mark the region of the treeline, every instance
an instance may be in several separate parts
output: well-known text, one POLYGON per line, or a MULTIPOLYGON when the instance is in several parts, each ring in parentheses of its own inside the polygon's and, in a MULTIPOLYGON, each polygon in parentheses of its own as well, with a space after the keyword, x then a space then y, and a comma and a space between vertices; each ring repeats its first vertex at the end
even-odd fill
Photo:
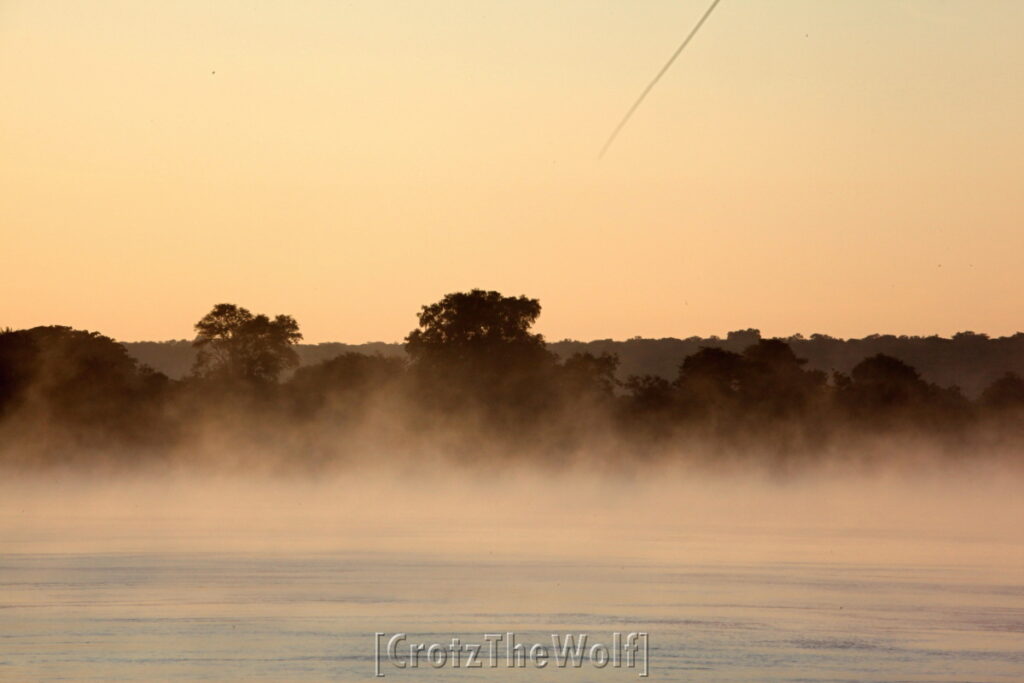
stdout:
POLYGON ((346 352, 303 366, 296 349, 303 335, 290 315, 267 316, 230 304, 218 304, 196 324, 189 371, 175 380, 138 362, 122 345, 97 333, 55 326, 0 332, 0 434, 5 462, 22 464, 68 460, 124 461, 228 451, 313 466, 350 459, 432 451, 447 457, 548 457, 559 453, 592 454, 597 458, 745 456, 815 459, 875 443, 928 442, 961 457, 995 450, 1014 452, 1024 441, 1024 379, 1007 371, 970 398, 958 388, 927 382, 913 366, 891 355, 876 352, 854 363, 848 373, 811 368, 793 339, 764 339, 754 330, 730 334, 726 344, 701 346, 676 359, 674 373, 622 374, 618 355, 585 349, 558 355, 532 327, 542 311, 538 300, 475 290, 451 294, 420 310, 417 327, 405 338, 404 354, 346 352))
MULTIPOLYGON (((994 381, 1009 371, 1024 376, 1024 333, 992 338, 984 334, 965 331, 948 338, 939 336, 871 335, 861 338, 841 339, 822 334, 794 335, 784 339, 798 356, 807 360, 806 368, 848 374, 862 359, 879 353, 895 357, 917 369, 923 378, 941 386, 957 385, 970 398, 976 398, 994 381)), ((726 336, 677 338, 579 341, 567 340, 548 342, 548 348, 562 360, 576 353, 612 353, 620 359, 616 378, 623 381, 634 375, 657 375, 671 380, 676 377, 680 360, 706 347, 720 348, 739 353, 762 338, 759 329, 730 331, 726 336)), ((190 339, 158 342, 129 342, 123 343, 133 357, 174 379, 187 377, 193 365, 196 351, 190 339)), ((348 352, 407 357, 403 344, 379 342, 352 344, 330 342, 318 344, 297 344, 295 348, 301 365, 312 365, 348 352)))

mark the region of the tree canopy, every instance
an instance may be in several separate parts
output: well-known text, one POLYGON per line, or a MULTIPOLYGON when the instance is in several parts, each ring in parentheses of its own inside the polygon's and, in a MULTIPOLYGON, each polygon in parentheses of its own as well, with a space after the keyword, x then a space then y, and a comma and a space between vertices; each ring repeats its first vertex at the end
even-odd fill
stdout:
POLYGON ((204 378, 215 377, 222 379, 252 383, 276 383, 282 370, 297 367, 300 361, 293 347, 302 337, 297 323, 291 316, 279 315, 272 319, 262 314, 254 315, 246 309, 233 304, 219 303, 195 325, 197 335, 193 343, 198 350, 193 370, 195 376, 204 378))
MULTIPOLYGON (((977 400, 964 395, 956 385, 938 385, 903 357, 877 351, 829 374, 804 359, 803 349, 836 347, 832 339, 764 339, 757 330, 741 330, 705 346, 692 345, 675 359, 676 378, 622 369, 619 356, 602 342, 566 347, 573 352, 557 356, 533 329, 542 309, 537 299, 478 289, 450 294, 418 311, 418 326, 404 340, 408 357, 360 354, 340 345, 326 345, 293 374, 284 371, 300 365, 296 346, 302 335, 292 316, 255 314, 235 304, 217 304, 195 326, 196 336, 190 347, 196 355, 192 376, 172 380, 138 363, 123 345, 97 333, 57 326, 0 332, 0 461, 5 444, 40 444, 59 457, 80 444, 101 452, 131 454, 183 444, 212 430, 247 438, 262 451, 276 441, 292 453, 329 453, 347 443, 412 445, 436 437, 447 453, 455 438, 472 451, 487 436, 517 452, 613 443, 662 448, 700 443, 742 452, 770 448, 789 453, 897 433, 946 439, 947 444, 1024 443, 1024 379, 1013 371, 991 379, 977 400), (118 442, 131 448, 108 448, 118 442)), ((1011 343, 963 333, 955 339, 921 342, 930 349, 971 345, 982 358, 984 350, 1011 343)), ((648 349, 660 349, 666 340, 641 340, 648 349)))
POLYGON ((540 315, 541 309, 539 301, 522 296, 515 297, 503 296, 499 292, 474 289, 469 292, 450 293, 434 304, 423 306, 419 315, 419 328, 410 332, 406 339, 406 350, 414 361, 440 354, 450 357, 465 357, 484 351, 497 351, 507 347, 540 348, 544 343, 542 335, 531 333, 530 329, 540 315))

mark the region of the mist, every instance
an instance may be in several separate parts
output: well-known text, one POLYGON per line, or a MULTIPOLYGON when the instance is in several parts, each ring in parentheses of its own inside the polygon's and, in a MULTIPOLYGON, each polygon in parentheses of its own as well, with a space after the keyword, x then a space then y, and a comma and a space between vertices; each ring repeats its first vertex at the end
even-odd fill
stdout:
MULTIPOLYGON (((139 363, 124 346, 97 333, 57 326, 0 332, 0 572, 6 600, 0 607, 0 674, 14 678, 269 678, 275 680, 366 680, 383 664, 373 634, 392 633, 431 643, 499 633, 538 643, 567 632, 614 641, 614 634, 645 633, 645 662, 659 679, 697 681, 832 680, 1018 680, 1024 667, 1019 641, 1024 621, 1024 500, 1017 494, 1024 479, 1024 380, 1009 370, 971 396, 929 380, 903 359, 878 351, 831 375, 796 355, 797 340, 763 339, 751 329, 678 357, 675 375, 620 374, 617 354, 596 348, 558 355, 530 328, 541 312, 538 300, 473 289, 423 307, 400 355, 351 351, 302 365, 295 349, 302 336, 296 320, 219 303, 197 323, 189 372, 175 379, 139 363)), ((502 669, 502 675, 608 681, 637 672, 609 669, 502 669)), ((386 674, 455 681, 460 671, 395 667, 386 674)), ((976 335, 956 342, 980 348, 989 342, 976 335)))
POLYGON ((424 554, 440 558, 495 554, 515 559, 546 558, 648 561, 810 561, 821 556, 821 548, 801 547, 796 555, 786 536, 833 534, 844 539, 828 548, 845 562, 885 563, 902 561, 973 562, 977 557, 943 554, 942 540, 1003 542, 1006 560, 1024 561, 1024 501, 1017 495, 1024 474, 1019 467, 991 465, 921 472, 907 466, 868 469, 836 466, 798 474, 719 472, 655 464, 601 471, 579 467, 543 472, 526 465, 499 472, 459 466, 451 461, 393 467, 368 467, 315 476, 228 472, 199 474, 178 469, 98 476, 67 471, 7 476, 0 486, 3 534, 8 552, 150 552, 186 550, 293 553, 326 552, 379 552, 424 554), (745 532, 759 537, 760 542, 730 549, 718 537, 745 532), (719 539, 712 555, 701 554, 701 536, 719 539))

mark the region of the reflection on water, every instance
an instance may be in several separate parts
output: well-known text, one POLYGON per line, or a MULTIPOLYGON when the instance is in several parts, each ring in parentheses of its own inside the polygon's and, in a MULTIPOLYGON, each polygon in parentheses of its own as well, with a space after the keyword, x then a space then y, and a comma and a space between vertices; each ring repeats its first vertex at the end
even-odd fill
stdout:
MULTIPOLYGON (((478 642, 483 633, 515 631, 523 642, 550 642, 551 633, 581 633, 607 641, 612 631, 650 631, 652 681, 1024 681, 1024 578, 1020 538, 939 528, 850 528, 831 523, 716 524, 686 515, 638 525, 620 516, 586 525, 582 517, 526 514, 500 525, 443 518, 435 511, 418 520, 414 510, 374 524, 349 510, 350 525, 331 519, 308 496, 298 496, 315 509, 297 522, 273 526, 258 516, 234 529, 207 525, 168 504, 161 514, 144 506, 100 513, 60 514, 31 528, 17 522, 39 511, 5 506, 0 567, 0 678, 7 680, 155 678, 371 680, 374 631, 401 632, 431 643, 457 636, 478 642)), ((386 670, 388 680, 634 680, 637 673, 626 670, 386 670)))

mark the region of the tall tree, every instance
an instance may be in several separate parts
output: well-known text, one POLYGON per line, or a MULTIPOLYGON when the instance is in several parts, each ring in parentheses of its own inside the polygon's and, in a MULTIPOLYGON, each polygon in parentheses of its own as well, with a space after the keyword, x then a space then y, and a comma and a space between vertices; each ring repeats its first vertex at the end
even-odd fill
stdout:
POLYGON ((527 415, 542 409, 550 397, 550 381, 555 362, 554 356, 546 348, 543 336, 529 331, 542 310, 539 301, 524 296, 508 297, 497 292, 475 289, 468 292, 450 293, 434 304, 423 306, 419 315, 419 327, 407 336, 405 345, 421 390, 438 407, 451 407, 468 401, 494 413, 527 415))
POLYGON ((232 304, 223 303, 217 305, 195 325, 197 335, 193 343, 198 350, 193 370, 194 376, 252 383, 274 383, 284 369, 297 367, 300 361, 293 347, 302 337, 297 323, 291 316, 279 315, 272 319, 265 315, 254 315, 246 309, 232 304))
POLYGON ((468 359, 481 353, 544 348, 543 335, 531 333, 530 329, 541 313, 540 301, 523 296, 507 298, 498 292, 473 289, 469 293, 448 293, 441 301, 422 307, 419 317, 419 329, 414 330, 406 337, 406 349, 413 360, 421 362, 439 357, 468 359))

